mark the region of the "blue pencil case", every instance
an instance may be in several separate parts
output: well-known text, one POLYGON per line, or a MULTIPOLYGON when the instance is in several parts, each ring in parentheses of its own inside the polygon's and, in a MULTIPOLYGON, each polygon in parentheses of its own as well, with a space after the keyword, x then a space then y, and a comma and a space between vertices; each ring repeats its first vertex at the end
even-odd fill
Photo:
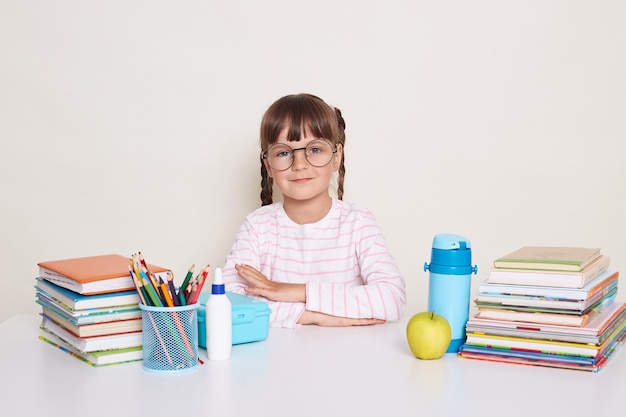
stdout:
MULTIPOLYGON (((240 294, 229 292, 225 292, 232 306, 232 345, 255 342, 263 340, 267 338, 269 330, 269 319, 271 311, 267 303, 240 294)), ((199 298, 198 317, 197 321, 198 325, 198 345, 203 348, 206 348, 206 329, 205 325, 206 317, 206 303, 210 296, 210 292, 202 292, 199 298)))

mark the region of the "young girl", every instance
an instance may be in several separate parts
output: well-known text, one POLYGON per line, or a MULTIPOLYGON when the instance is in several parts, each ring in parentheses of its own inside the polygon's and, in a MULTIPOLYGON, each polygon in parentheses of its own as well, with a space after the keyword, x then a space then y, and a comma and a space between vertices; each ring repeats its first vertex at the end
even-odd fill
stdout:
POLYGON ((406 302, 405 283, 388 248, 378 225, 369 211, 343 201, 345 125, 341 112, 314 95, 301 94, 282 97, 271 105, 263 116, 260 132, 261 156, 261 193, 262 207, 248 215, 239 230, 223 269, 223 277, 229 291, 256 297, 268 302, 271 309, 270 326, 295 328, 297 324, 315 324, 323 326, 344 326, 377 324, 399 319, 403 314, 406 302), (337 198, 330 197, 329 188, 334 172, 338 172, 337 198), (273 202, 272 192, 274 183, 282 195, 282 202, 273 202))

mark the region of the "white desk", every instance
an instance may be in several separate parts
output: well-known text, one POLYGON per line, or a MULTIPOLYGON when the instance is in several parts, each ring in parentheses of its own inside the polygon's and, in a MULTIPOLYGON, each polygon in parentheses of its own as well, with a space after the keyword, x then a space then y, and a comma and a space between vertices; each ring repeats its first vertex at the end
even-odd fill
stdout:
MULTIPOLYGON (((294 330, 271 329, 267 341, 234 346, 231 360, 222 362, 207 362, 191 372, 175 375, 154 374, 143 371, 142 362, 94 368, 39 340, 38 315, 17 315, 0 324, 1 355, 0 360, 0 415, 5 416, 133 416, 142 417, 198 415, 215 417, 232 416, 459 416, 623 416, 626 379, 626 354, 623 348, 599 374, 459 359, 455 354, 447 354, 439 361, 422 361, 412 357, 405 340, 404 331, 408 315, 400 322, 361 328, 325 328, 307 326, 294 330)), ((201 349, 201 358, 206 359, 205 351, 201 349)))

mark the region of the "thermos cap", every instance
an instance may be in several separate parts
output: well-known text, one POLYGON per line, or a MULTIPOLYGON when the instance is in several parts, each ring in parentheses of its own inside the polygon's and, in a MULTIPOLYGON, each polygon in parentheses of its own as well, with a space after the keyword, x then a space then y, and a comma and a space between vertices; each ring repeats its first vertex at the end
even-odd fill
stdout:
POLYGON ((448 250, 457 250, 459 249, 466 250, 464 249, 471 250, 471 246, 469 240, 459 235, 453 234, 441 233, 443 234, 438 234, 433 238, 433 242, 432 247, 437 249, 448 250))

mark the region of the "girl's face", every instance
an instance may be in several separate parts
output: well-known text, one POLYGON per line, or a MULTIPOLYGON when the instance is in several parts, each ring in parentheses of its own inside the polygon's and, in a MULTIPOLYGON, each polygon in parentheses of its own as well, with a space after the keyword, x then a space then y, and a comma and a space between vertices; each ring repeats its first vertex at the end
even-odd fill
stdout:
POLYGON ((329 195, 328 190, 331 180, 333 172, 337 171, 340 165, 342 150, 341 145, 337 145, 337 151, 333 154, 329 163, 320 167, 313 166, 306 160, 304 148, 311 142, 320 138, 308 136, 306 132, 304 137, 297 141, 287 141, 287 134, 288 128, 284 128, 279 136, 276 143, 285 144, 293 149, 297 149, 293 154, 293 164, 288 169, 281 171, 276 171, 271 168, 266 159, 264 162, 269 175, 283 195, 283 200, 285 204, 289 204, 293 202, 327 202, 329 195))

